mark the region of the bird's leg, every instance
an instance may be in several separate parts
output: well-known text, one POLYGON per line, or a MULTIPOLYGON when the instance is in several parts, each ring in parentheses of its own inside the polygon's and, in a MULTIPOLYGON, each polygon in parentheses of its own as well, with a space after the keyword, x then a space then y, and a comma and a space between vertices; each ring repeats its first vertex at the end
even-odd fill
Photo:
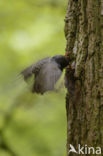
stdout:
POLYGON ((73 64, 69 64, 66 68, 68 72, 68 69, 70 71, 74 71, 75 73, 75 62, 71 63, 73 64))
POLYGON ((71 95, 73 95, 75 90, 75 83, 76 79, 75 74, 75 62, 72 62, 72 64, 69 64, 66 68, 66 74, 65 81, 65 85, 71 95))

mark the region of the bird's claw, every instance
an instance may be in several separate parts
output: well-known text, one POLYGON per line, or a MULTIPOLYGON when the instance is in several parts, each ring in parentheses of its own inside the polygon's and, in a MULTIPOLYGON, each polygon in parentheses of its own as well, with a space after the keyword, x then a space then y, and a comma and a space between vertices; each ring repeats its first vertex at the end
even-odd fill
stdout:
POLYGON ((70 70, 75 70, 75 64, 74 61, 71 65, 70 63, 66 68, 70 70))

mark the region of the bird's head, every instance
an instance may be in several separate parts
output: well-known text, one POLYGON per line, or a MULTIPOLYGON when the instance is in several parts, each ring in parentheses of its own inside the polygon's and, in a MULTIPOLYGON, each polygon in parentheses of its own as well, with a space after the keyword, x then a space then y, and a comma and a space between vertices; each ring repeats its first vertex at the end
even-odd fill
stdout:
POLYGON ((65 68, 69 63, 68 57, 61 55, 57 55, 53 57, 52 56, 52 60, 53 60, 59 65, 62 70, 64 69, 62 68, 65 68))

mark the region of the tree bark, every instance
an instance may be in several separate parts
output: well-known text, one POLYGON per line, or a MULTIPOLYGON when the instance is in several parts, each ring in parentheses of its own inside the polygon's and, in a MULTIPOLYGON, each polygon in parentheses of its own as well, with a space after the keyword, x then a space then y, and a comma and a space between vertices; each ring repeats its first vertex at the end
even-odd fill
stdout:
MULTIPOLYGON (((103 147, 103 0, 68 0, 68 6, 67 11, 65 19, 65 34, 67 42, 66 51, 74 53, 75 57, 75 69, 67 69, 66 73, 67 85, 68 92, 66 98, 67 123, 67 156, 76 156, 76 153, 71 152, 69 153, 70 145, 71 143, 76 149, 80 143, 82 146, 86 145, 89 147, 103 147)), ((91 156, 94 154, 90 154, 91 156)))

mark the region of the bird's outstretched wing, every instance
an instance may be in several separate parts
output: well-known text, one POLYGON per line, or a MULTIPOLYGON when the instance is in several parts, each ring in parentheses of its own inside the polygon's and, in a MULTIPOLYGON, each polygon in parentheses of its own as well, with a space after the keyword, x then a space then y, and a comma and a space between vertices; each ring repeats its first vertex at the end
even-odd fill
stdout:
POLYGON ((48 58, 45 58, 41 60, 34 64, 33 64, 22 71, 21 73, 23 76, 25 81, 28 80, 29 77, 33 75, 31 74, 35 74, 36 75, 40 70, 43 65, 44 64, 48 62, 50 58, 51 57, 46 57, 48 58))
POLYGON ((33 87, 32 91, 35 92, 43 94, 44 93, 47 91, 54 90, 55 85, 58 80, 60 77, 62 73, 62 72, 59 68, 57 63, 53 62, 47 62, 49 63, 45 63, 42 67, 38 74, 35 78, 34 86, 33 87))

